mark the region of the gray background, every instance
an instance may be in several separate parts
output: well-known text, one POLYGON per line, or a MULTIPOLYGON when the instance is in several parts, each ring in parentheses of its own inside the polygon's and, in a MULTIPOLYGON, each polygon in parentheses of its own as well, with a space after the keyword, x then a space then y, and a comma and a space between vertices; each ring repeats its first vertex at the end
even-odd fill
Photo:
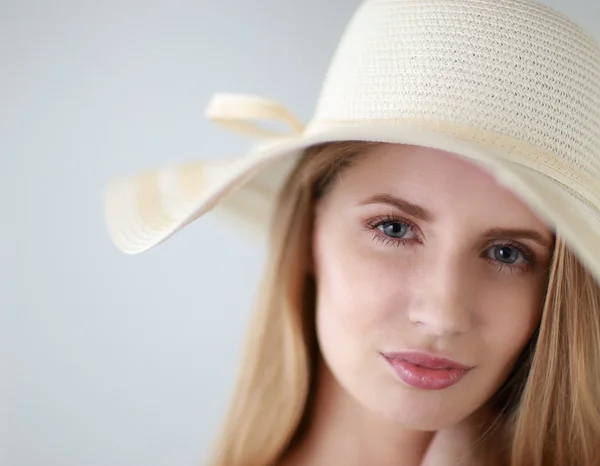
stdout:
MULTIPOLYGON (((250 92, 280 100, 307 122, 336 42, 359 0, 331 0, 95 1, 0 1, 0 431, 0 462, 1 466, 187 466, 201 463, 231 393, 243 331, 263 260, 263 251, 229 225, 210 214, 152 252, 132 257, 121 254, 108 242, 103 223, 101 198, 105 183, 115 176, 194 157, 243 154, 252 142, 211 125, 204 118, 205 105, 214 91, 250 92)), ((592 32, 599 30, 600 4, 594 0, 546 2, 571 15, 592 32)))

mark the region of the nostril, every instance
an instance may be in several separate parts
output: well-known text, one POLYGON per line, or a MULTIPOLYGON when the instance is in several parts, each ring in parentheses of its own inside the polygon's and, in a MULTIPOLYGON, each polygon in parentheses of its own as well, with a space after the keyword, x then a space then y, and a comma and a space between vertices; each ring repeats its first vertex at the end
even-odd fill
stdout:
POLYGON ((448 336, 465 333, 471 328, 471 320, 467 311, 462 309, 451 309, 445 308, 430 309, 422 308, 409 312, 409 321, 414 325, 420 327, 429 333, 439 336, 448 336))

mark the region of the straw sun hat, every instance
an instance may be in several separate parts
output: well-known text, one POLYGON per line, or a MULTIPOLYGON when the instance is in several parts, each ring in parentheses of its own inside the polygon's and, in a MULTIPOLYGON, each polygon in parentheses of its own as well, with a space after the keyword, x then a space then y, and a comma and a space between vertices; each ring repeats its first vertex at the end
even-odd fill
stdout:
POLYGON ((560 233, 590 271, 600 280, 600 47, 586 32, 568 18, 547 7, 530 0, 367 0, 359 7, 344 32, 324 80, 313 118, 304 126, 281 104, 258 96, 234 94, 216 94, 207 107, 207 118, 232 130, 256 135, 262 138, 244 157, 175 165, 114 181, 106 192, 106 217, 110 236, 118 248, 129 254, 142 252, 158 244, 215 207, 233 215, 253 232, 265 230, 277 193, 302 151, 313 144, 341 140, 360 140, 421 145, 451 152, 482 166, 516 194, 560 233), (263 125, 264 121, 283 124, 288 129, 278 132, 263 125))

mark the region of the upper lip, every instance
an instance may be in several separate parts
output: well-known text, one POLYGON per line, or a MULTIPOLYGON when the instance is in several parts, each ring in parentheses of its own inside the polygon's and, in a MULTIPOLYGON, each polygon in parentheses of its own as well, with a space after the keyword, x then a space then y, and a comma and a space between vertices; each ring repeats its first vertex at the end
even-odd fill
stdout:
POLYGON ((383 356, 391 362, 396 361, 403 361, 423 367, 433 369, 444 369, 467 370, 472 369, 473 366, 464 365, 446 357, 439 357, 427 352, 415 351, 408 351, 404 352, 398 352, 382 353, 383 356))

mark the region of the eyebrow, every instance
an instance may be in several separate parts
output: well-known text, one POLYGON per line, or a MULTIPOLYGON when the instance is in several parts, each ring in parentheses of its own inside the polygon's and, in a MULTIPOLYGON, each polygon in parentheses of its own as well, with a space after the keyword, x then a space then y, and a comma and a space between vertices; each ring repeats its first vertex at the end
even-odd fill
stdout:
MULTIPOLYGON (((381 204, 385 204, 393 207, 409 215, 426 222, 431 223, 435 218, 433 214, 423 207, 400 198, 389 194, 376 194, 365 199, 358 205, 381 204)), ((516 238, 523 239, 528 239, 533 241, 548 249, 552 248, 553 239, 549 240, 537 231, 529 229, 519 228, 493 228, 486 231, 484 235, 485 239, 512 239, 516 238)))
POLYGON ((510 239, 512 238, 529 239, 548 249, 551 249, 553 241, 546 238, 535 230, 523 229, 511 229, 495 228, 487 231, 485 235, 486 239, 510 239))
POLYGON ((433 214, 424 208, 416 204, 411 203, 403 199, 387 194, 378 194, 371 196, 359 203, 359 205, 380 204, 384 204, 389 205, 425 222, 432 222, 434 218, 433 214))

